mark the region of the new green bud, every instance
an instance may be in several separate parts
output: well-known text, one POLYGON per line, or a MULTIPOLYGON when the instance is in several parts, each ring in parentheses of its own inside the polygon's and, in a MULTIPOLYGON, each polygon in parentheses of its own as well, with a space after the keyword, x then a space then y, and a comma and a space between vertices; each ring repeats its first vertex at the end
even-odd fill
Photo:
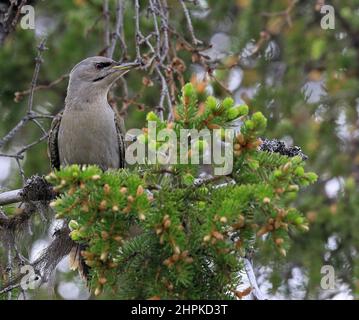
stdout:
POLYGON ((237 118, 238 118, 239 114, 239 110, 238 107, 233 107, 227 110, 227 119, 229 120, 233 120, 237 118))
POLYGON ((79 230, 74 230, 70 232, 70 236, 73 241, 77 241, 81 240, 81 234, 79 230))
POLYGON ((248 115, 249 111, 249 107, 246 105, 238 105, 237 107, 239 111, 239 116, 243 116, 248 115))
POLYGON ((293 164, 294 165, 298 165, 302 163, 303 161, 301 157, 297 155, 298 156, 294 156, 291 160, 291 161, 293 164))
POLYGON ((312 172, 308 172, 306 175, 309 181, 312 183, 316 181, 317 181, 318 177, 316 173, 312 172))
POLYGON ((50 202, 50 207, 51 207, 53 208, 58 206, 62 204, 63 200, 59 198, 60 199, 56 199, 55 201, 50 202))
POLYGON ((203 186, 199 188, 198 187, 198 192, 202 195, 207 195, 209 193, 209 189, 207 187, 203 186))
POLYGON ((288 187, 288 191, 291 192, 298 192, 299 190, 299 186, 297 185, 291 185, 288 187))
POLYGON ((225 109, 227 110, 233 107, 234 105, 234 100, 230 97, 228 97, 224 99, 222 104, 225 109))
POLYGON ((277 169, 277 170, 274 171, 273 174, 275 178, 278 178, 282 176, 282 171, 277 169))
POLYGON ((249 130, 253 130, 255 125, 253 121, 251 120, 246 120, 245 123, 245 127, 249 130))
POLYGON ((183 88, 183 95, 189 97, 194 93, 194 89, 192 84, 191 83, 187 83, 183 88))
POLYGON ((217 109, 217 102, 216 98, 215 98, 212 96, 208 96, 205 103, 206 106, 209 110, 214 111, 217 109))
POLYGON ((53 179, 57 179, 57 177, 55 173, 53 172, 50 173, 50 174, 45 177, 46 181, 51 181, 53 179))
POLYGON ((202 201, 199 201, 198 204, 198 208, 201 209, 205 209, 206 207, 206 202, 202 201))
POLYGON ((69 224, 68 225, 71 231, 76 230, 79 228, 79 225, 77 221, 75 220, 70 220, 69 224))
POLYGON ((55 219, 62 219, 64 216, 64 214, 62 213, 58 213, 55 215, 55 219))
POLYGON ((183 176, 183 180, 184 184, 188 186, 193 185, 195 178, 189 173, 188 173, 183 176))
POLYGON ((293 201, 295 200, 297 196, 297 192, 287 192, 286 195, 288 201, 293 201))
POLYGON ((265 128, 267 124, 267 120, 261 112, 257 112, 252 115, 252 121, 254 122, 255 126, 259 128, 259 129, 263 129, 265 128))
POLYGON ((152 111, 148 113, 146 117, 146 120, 149 121, 159 121, 159 119, 157 115, 152 111))
POLYGON ((300 166, 296 168, 294 172, 295 174, 296 175, 300 177, 304 176, 305 172, 303 167, 300 166))

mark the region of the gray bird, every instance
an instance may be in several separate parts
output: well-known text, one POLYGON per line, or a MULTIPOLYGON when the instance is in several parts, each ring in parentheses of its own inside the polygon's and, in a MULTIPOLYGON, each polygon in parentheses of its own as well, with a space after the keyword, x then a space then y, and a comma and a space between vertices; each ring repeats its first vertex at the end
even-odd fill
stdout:
MULTIPOLYGON (((51 126, 48 142, 48 152, 52 168, 58 169, 62 166, 74 164, 85 165, 97 165, 104 170, 123 168, 125 160, 124 128, 122 120, 108 103, 107 96, 110 88, 115 81, 126 73, 141 64, 135 63, 118 63, 106 57, 95 56, 86 59, 77 64, 71 71, 67 91, 64 110, 55 117, 51 126)), ((86 244, 73 244, 74 246, 70 254, 70 264, 72 269, 78 269, 81 276, 87 280, 89 270, 80 254, 81 250, 86 249, 86 244)), ((67 241, 72 241, 69 237, 67 241)))
POLYGON ((48 151, 52 168, 58 169, 62 166, 74 164, 85 165, 97 165, 104 170, 111 168, 115 169, 124 167, 125 156, 124 133, 124 127, 121 119, 108 103, 107 97, 109 89, 116 80, 132 69, 138 67, 139 63, 118 63, 109 58, 97 56, 84 59, 71 70, 64 111, 60 112, 54 119, 51 126, 48 143, 48 151))

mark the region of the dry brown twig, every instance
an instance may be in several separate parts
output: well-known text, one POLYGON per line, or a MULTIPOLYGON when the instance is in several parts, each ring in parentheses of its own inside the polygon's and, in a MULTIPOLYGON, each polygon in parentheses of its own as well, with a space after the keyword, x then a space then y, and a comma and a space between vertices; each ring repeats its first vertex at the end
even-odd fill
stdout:
MULTIPOLYGON (((51 89, 63 81, 69 78, 69 74, 67 73, 60 76, 60 77, 52 81, 48 84, 43 84, 35 86, 36 87, 32 90, 35 92, 38 91, 51 89)), ((14 100, 16 101, 14 102, 19 102, 26 96, 30 94, 31 90, 32 89, 27 89, 29 90, 19 91, 15 92, 14 96, 15 96, 14 100)))
POLYGON ((285 18, 286 22, 290 28, 292 26, 292 22, 291 13, 293 10, 298 0, 292 0, 291 2, 286 9, 278 12, 262 12, 261 15, 267 17, 283 16, 285 18))

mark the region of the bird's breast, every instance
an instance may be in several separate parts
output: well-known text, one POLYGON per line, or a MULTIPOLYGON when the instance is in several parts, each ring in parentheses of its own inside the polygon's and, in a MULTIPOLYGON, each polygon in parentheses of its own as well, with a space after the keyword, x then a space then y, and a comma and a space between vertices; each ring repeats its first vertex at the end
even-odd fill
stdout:
POLYGON ((65 110, 61 122, 59 130, 58 141, 60 161, 61 165, 80 164, 92 165, 94 164, 99 166, 105 170, 109 168, 119 168, 120 164, 120 156, 117 132, 112 109, 108 108, 106 110, 92 111, 82 111, 65 110))

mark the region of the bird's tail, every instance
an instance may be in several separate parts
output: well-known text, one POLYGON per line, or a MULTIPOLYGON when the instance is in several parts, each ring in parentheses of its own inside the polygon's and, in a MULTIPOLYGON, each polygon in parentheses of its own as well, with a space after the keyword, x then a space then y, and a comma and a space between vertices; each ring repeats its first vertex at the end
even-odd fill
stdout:
POLYGON ((78 270, 80 276, 87 284, 89 287, 90 279, 90 268, 85 262, 85 260, 81 254, 81 252, 87 249, 87 245, 85 244, 76 244, 71 250, 70 254, 69 255, 69 259, 70 269, 73 270, 78 270))

